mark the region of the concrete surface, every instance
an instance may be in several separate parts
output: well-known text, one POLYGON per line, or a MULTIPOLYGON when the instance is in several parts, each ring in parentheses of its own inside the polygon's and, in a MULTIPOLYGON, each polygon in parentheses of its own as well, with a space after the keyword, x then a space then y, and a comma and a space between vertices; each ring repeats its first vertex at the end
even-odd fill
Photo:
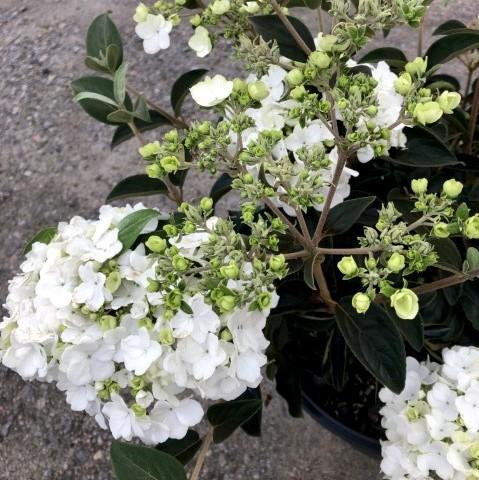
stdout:
MULTIPOLYGON (((0 6, 0 201, 0 298, 5 298, 7 281, 18 267, 22 247, 29 236, 41 227, 54 224, 75 214, 93 215, 113 185, 122 177, 143 171, 141 161, 135 153, 136 146, 132 141, 111 152, 108 146, 112 130, 91 120, 73 103, 68 83, 87 69, 83 68, 84 35, 89 22, 98 14, 110 9, 126 40, 126 51, 130 66, 130 82, 166 106, 171 84, 180 73, 203 65, 186 47, 187 30, 174 33, 173 48, 159 55, 147 57, 134 37, 131 16, 136 1, 86 0, 0 0, 0 6)), ((0 367, 0 480, 106 480, 111 478, 108 452, 110 436, 98 428, 91 418, 70 411, 61 393, 50 385, 24 382, 15 374, 0 367)), ((238 433, 224 444, 213 448, 207 460, 202 478, 212 480, 267 479, 324 480, 378 480, 378 464, 353 450, 309 419, 295 420, 288 417, 283 402, 275 396, 265 413, 263 440, 259 441, 238 433)), ((476 0, 451 0, 446 8, 438 1, 427 25, 452 17, 469 20, 479 13, 476 0)), ((386 43, 405 48, 414 56, 414 33, 402 31, 390 36, 386 43)), ((224 49, 208 61, 216 72, 236 71, 229 54, 224 49)), ((189 188, 190 197, 200 195, 199 182, 192 181, 189 188)), ((149 203, 159 205, 155 199, 149 203)))

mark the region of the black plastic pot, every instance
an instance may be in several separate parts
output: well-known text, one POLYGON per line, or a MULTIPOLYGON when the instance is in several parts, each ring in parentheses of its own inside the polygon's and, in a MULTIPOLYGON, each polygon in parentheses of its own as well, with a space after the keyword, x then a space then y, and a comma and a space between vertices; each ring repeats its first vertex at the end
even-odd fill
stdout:
POLYGON ((367 436, 356 431, 342 423, 337 419, 328 414, 315 399, 314 392, 307 392, 303 390, 303 407, 319 424, 348 443, 356 449, 366 454, 372 458, 379 459, 381 455, 380 443, 378 439, 367 436))

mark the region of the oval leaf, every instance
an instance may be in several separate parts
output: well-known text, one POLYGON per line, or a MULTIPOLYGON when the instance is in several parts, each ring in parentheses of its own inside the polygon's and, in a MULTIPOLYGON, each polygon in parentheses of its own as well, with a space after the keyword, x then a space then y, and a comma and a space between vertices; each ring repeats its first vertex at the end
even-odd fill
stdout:
POLYGON ((114 56, 111 56, 113 63, 109 66, 113 72, 122 62, 123 53, 121 36, 116 26, 108 14, 102 14, 95 18, 89 27, 86 38, 86 47, 87 55, 91 57, 100 58, 107 56, 107 50, 110 45, 115 45, 117 49, 114 56))
POLYGON ((401 319, 397 316, 393 310, 389 309, 388 308, 387 312, 392 319, 399 330, 407 341, 415 351, 419 352, 422 350, 424 341, 424 329, 423 320, 421 314, 419 314, 412 320, 405 320, 401 319))
POLYGON ((54 237, 56 235, 57 231, 56 227, 48 227, 41 230, 34 235, 28 242, 25 246, 23 252, 24 254, 28 253, 31 249, 34 243, 38 242, 40 243, 49 244, 54 237))
POLYGON ((212 187, 210 192, 210 196, 215 204, 218 200, 231 191, 232 178, 228 174, 224 173, 215 181, 212 187))
POLYGON ((151 448, 114 441, 111 447, 111 458, 114 472, 116 476, 117 480, 186 480, 186 475, 182 464, 176 458, 164 452, 151 448))
POLYGON ((444 63, 466 51, 477 48, 479 47, 479 31, 475 30, 462 30, 464 31, 453 32, 439 39, 430 46, 425 55, 428 59, 428 70, 437 65, 444 63))
POLYGON ((157 445, 155 448, 174 457, 184 465, 191 460, 199 449, 202 443, 201 439, 196 431, 189 429, 186 435, 181 439, 169 439, 165 442, 157 445))
POLYGON ((140 174, 138 175, 130 176, 120 181, 113 189, 107 197, 107 201, 111 201, 116 200, 138 196, 146 196, 167 193, 167 188, 161 180, 148 177, 146 174, 140 174))
POLYGON ((146 225, 153 219, 159 216, 159 212, 152 209, 144 209, 132 213, 127 216, 120 222, 119 227, 118 238, 123 246, 123 250, 126 250, 132 246, 146 225))
POLYGON ((390 66, 395 68, 402 69, 407 62, 407 58, 404 53, 400 50, 396 48, 390 47, 383 47, 371 51, 364 55, 359 61, 359 63, 376 63, 380 61, 384 61, 390 66))
POLYGON ((462 22, 454 19, 452 19, 443 23, 433 31, 433 35, 444 35, 458 30, 467 29, 466 25, 462 22))
POLYGON ((339 328, 346 342, 354 354, 369 372, 383 384, 394 392, 399 394, 403 389, 405 384, 406 364, 406 355, 403 340, 395 324, 384 310, 376 304, 372 304, 366 314, 358 314, 351 305, 351 297, 346 297, 341 300, 336 309, 336 320, 339 328))
POLYGON ((395 163, 415 167, 438 167, 450 165, 454 165, 458 163, 456 156, 452 153, 444 142, 431 130, 424 127, 417 126, 413 128, 404 129, 407 139, 406 149, 398 151, 389 159, 395 163))
MULTIPOLYGON (((298 45, 293 37, 279 18, 275 15, 260 15, 249 18, 253 24, 257 33, 266 41, 276 40, 278 44, 281 54, 293 60, 300 61, 306 61, 307 57, 305 53, 298 45)), ((303 40, 309 48, 313 51, 315 50, 314 38, 308 28, 298 19, 289 15, 288 18, 303 40)))
POLYGON ((460 272, 462 267, 462 258, 460 253, 454 241, 449 238, 429 238, 428 240, 434 247, 439 257, 438 264, 447 268, 455 271, 460 272))
POLYGON ((376 197, 374 196, 367 197, 363 197, 344 201, 331 209, 327 217, 324 230, 327 235, 336 235, 344 233, 352 227, 354 223, 356 223, 365 210, 375 201, 376 197))
POLYGON ((262 407, 262 400, 252 398, 250 399, 239 399, 227 402, 219 403, 211 406, 207 412, 207 417, 210 423, 214 427, 213 434, 213 439, 215 443, 220 443, 230 436, 235 430, 254 416, 262 407))
POLYGON ((181 109, 183 102, 191 87, 197 83, 208 71, 207 69, 196 69, 185 73, 178 78, 173 85, 171 93, 171 105, 177 117, 181 114, 181 109))

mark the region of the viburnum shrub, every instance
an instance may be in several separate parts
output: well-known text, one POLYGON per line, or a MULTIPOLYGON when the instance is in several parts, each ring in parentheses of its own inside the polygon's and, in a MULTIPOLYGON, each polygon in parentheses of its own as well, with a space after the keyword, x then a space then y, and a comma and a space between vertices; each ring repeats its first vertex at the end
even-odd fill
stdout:
POLYGON ((265 372, 288 402, 291 414, 300 415, 303 390, 312 380, 341 394, 359 378, 369 393, 357 405, 378 410, 376 394, 381 387, 385 434, 383 470, 389 479, 470 479, 479 477, 479 401, 475 404, 479 367, 475 345, 479 345, 479 252, 475 247, 479 234, 479 185, 477 178, 479 83, 474 77, 478 64, 479 31, 451 19, 434 32, 438 37, 422 55, 422 30, 429 0, 300 1, 178 0, 138 5, 133 18, 146 55, 161 55, 181 22, 193 26, 188 45, 200 59, 211 54, 220 36, 228 41, 245 74, 234 79, 202 69, 186 72, 173 84, 170 110, 141 95, 130 83, 120 35, 108 13, 97 17, 87 31, 85 64, 97 73, 72 82, 76 102, 94 119, 115 127, 112 148, 136 136, 145 172, 127 177, 111 190, 108 201, 137 196, 165 195, 176 207, 162 211, 139 204, 116 207, 104 204, 93 221, 78 217, 38 233, 26 247, 20 274, 11 280, 1 330, 0 359, 25 379, 54 382, 74 410, 88 412, 117 439, 138 440, 157 449, 114 441, 112 449, 113 468, 119 480, 139 478, 185 479, 184 464, 199 451, 190 479, 197 480, 211 440, 219 443, 240 426, 250 435, 260 434, 262 400, 259 386, 265 372), (400 50, 387 46, 361 54, 374 35, 400 25, 419 29, 419 56, 409 61, 400 50), (185 180, 200 171, 217 177, 208 196, 194 202, 185 195, 185 180), (438 72, 442 64, 458 56, 468 68, 464 96, 455 77, 438 72), (321 30, 315 37, 288 9, 303 6, 317 11, 321 30), (236 192, 237 205, 223 217, 215 212, 217 202, 231 191, 236 192), (202 439, 194 429, 205 415, 200 400, 221 401, 207 408, 208 430, 202 439), (201 108, 193 121, 181 112, 188 95, 201 108), (323 8, 333 20, 331 30, 324 29, 323 8), (429 362, 428 356, 440 361, 443 347, 444 367, 429 362))

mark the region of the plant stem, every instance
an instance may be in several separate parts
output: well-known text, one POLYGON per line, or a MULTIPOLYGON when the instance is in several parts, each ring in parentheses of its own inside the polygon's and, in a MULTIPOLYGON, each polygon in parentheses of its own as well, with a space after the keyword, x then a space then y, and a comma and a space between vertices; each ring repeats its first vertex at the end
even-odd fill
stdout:
POLYGON ((424 215, 407 227, 407 231, 410 232, 417 228, 417 227, 421 225, 429 219, 429 216, 425 215, 424 215))
POLYGON ((137 96, 144 96, 146 104, 159 113, 171 122, 174 127, 181 128, 186 128, 189 126, 183 121, 173 116, 161 107, 152 101, 146 98, 143 94, 133 87, 127 84, 127 90, 133 94, 137 96))
POLYGON ((306 257, 306 256, 310 255, 310 252, 306 250, 300 250, 302 251, 287 253, 283 254, 286 260, 292 260, 306 257))
POLYGON ((213 428, 210 426, 207 433, 203 439, 203 442, 196 461, 194 468, 190 477, 190 480, 198 480, 207 454, 211 443, 213 439, 213 428))
POLYGON ((299 226, 300 224, 301 231, 304 237, 312 249, 313 245, 312 240, 302 211, 299 208, 295 210, 297 215, 299 226))
POLYGON ((468 72, 465 89, 463 99, 463 106, 465 106, 467 96, 471 87, 472 79, 473 74, 474 70, 468 67, 468 72))
POLYGON ((322 263, 318 262, 313 266, 313 271, 315 279, 318 284, 320 297, 324 302, 329 310, 333 313, 337 304, 333 299, 332 299, 322 267, 322 263))
POLYGON ((328 248, 316 247, 314 252, 320 253, 324 255, 367 255, 371 253, 377 252, 382 250, 382 247, 374 248, 361 247, 355 248, 328 248))
POLYGON ((421 22, 418 33, 417 50, 417 56, 420 57, 422 56, 423 46, 423 41, 425 21, 425 17, 424 17, 421 22))
POLYGON ((472 150, 477 122, 477 118, 479 113, 479 78, 475 85, 473 98, 470 115, 469 126, 468 130, 469 134, 469 140, 468 144, 466 148, 466 153, 472 154, 472 150))
POLYGON ((319 28, 320 32, 324 32, 324 21, 321 7, 318 7, 317 9, 317 13, 319 28))
POLYGON ((298 45, 304 52, 308 57, 311 53, 311 51, 299 34, 288 18, 284 13, 279 5, 276 0, 271 0, 271 5, 278 17, 292 36, 298 45))
POLYGON ((441 289, 460 284, 473 279, 479 276, 479 269, 476 269, 466 273, 458 273, 433 282, 428 283, 411 289, 417 294, 423 294, 432 292, 441 289))
POLYGON ((142 134, 138 129, 135 124, 134 121, 128 123, 129 128, 131 129, 134 135, 135 135, 139 142, 142 146, 146 144, 146 140, 144 138, 142 134))

